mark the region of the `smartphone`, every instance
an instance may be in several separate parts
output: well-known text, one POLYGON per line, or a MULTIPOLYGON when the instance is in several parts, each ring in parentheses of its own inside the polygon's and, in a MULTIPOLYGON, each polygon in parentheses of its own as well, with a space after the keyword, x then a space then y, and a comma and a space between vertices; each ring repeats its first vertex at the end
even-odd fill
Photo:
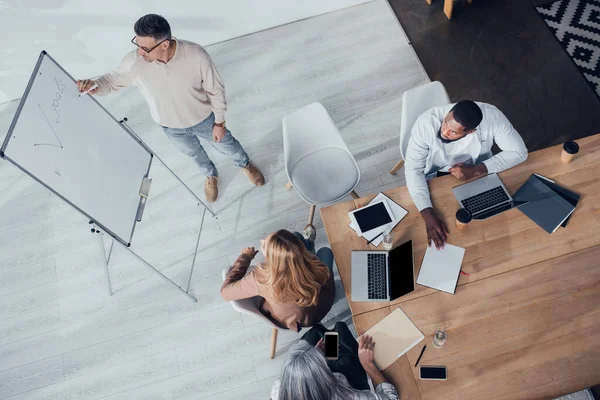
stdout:
POLYGON ((325 332, 324 343, 325 341, 325 356, 327 360, 337 360, 339 356, 339 337, 337 332, 325 332))
POLYGON ((420 368, 420 380, 447 380, 447 370, 445 366, 429 366, 422 365, 420 368))

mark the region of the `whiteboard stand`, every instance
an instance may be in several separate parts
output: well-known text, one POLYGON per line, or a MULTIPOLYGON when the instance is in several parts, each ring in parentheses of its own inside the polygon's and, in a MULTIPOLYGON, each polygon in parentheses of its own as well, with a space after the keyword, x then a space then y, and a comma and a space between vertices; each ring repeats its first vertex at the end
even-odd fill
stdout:
MULTIPOLYGON (((140 256, 129 247, 125 245, 111 236, 111 243, 108 255, 106 253, 103 237, 105 233, 100 230, 98 226, 94 224, 91 230, 92 233, 99 233, 101 247, 104 256, 106 277, 107 279, 108 293, 112 296, 113 294, 109 271, 108 267, 115 242, 120 245, 134 256, 138 260, 156 272, 160 276, 174 286, 193 301, 197 303, 197 299, 189 293, 198 249, 202 230, 206 212, 207 211, 215 218, 217 218, 216 214, 183 182, 173 170, 169 168, 166 164, 156 153, 152 152, 154 157, 176 178, 198 202, 198 205, 203 205, 203 210, 198 234, 187 284, 185 290, 162 273, 151 264, 140 256)), ((135 138, 146 148, 150 149, 142 140, 131 128, 127 123, 126 117, 118 122, 135 138)), ((145 203, 146 197, 140 199, 140 204, 145 203)), ((141 214, 138 219, 141 220, 141 214)), ((90 223, 94 223, 92 220, 90 223)))
POLYGON ((216 219, 215 214, 133 131, 126 123, 127 119, 118 122, 93 96, 81 96, 74 79, 46 51, 42 51, 27 85, 5 139, 0 148, 0 158, 4 158, 87 218, 93 226, 91 232, 100 236, 109 295, 113 292, 108 268, 115 242, 127 250, 138 260, 152 269, 193 301, 197 301, 189 292, 201 232, 207 210, 216 219), (136 224, 141 220, 151 181, 148 176, 154 156, 158 159, 177 180, 203 207, 203 211, 190 273, 185 290, 167 277, 130 248, 136 224), (108 254, 104 245, 104 234, 112 240, 108 254))

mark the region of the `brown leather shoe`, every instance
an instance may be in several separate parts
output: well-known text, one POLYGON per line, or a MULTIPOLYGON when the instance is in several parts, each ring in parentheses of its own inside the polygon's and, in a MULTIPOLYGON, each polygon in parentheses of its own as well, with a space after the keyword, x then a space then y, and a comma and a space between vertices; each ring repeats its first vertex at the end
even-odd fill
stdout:
POLYGON ((218 182, 218 178, 214 176, 211 176, 206 178, 204 187, 205 193, 205 195, 207 202, 213 202, 217 199, 218 195, 218 188, 217 184, 218 182))
POLYGON ((258 168, 251 163, 249 162, 246 166, 242 168, 244 172, 248 177, 251 182, 257 186, 262 186, 265 182, 263 174, 258 170, 258 168))

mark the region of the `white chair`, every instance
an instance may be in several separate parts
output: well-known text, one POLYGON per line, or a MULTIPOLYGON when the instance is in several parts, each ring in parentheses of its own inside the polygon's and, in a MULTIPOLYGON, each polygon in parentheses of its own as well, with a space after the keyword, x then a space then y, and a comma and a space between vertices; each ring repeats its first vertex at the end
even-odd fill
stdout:
MULTIPOLYGON (((246 299, 230 301, 230 303, 233 309, 243 314, 249 315, 262 321, 272 327, 272 331, 270 353, 270 359, 274 358, 276 350, 278 331, 279 327, 259 311, 259 306, 261 298, 259 295, 255 297, 246 299)), ((222 280, 225 281, 227 274, 231 268, 231 267, 222 270, 222 280)))
POLYGON ((437 81, 434 81, 418 87, 405 91, 403 95, 402 102, 400 133, 400 152, 401 160, 390 170, 390 174, 394 174, 403 166, 412 128, 418 117, 424 112, 431 108, 450 104, 450 99, 442 83, 437 81))
POLYGON ((301 198, 311 205, 311 210, 309 216, 309 224, 312 224, 316 205, 324 205, 337 202, 349 194, 354 198, 360 198, 354 190, 360 181, 360 171, 356 162, 348 148, 335 124, 322 104, 315 102, 301 108, 283 118, 283 141, 285 170, 289 180, 285 188, 295 187, 301 198))

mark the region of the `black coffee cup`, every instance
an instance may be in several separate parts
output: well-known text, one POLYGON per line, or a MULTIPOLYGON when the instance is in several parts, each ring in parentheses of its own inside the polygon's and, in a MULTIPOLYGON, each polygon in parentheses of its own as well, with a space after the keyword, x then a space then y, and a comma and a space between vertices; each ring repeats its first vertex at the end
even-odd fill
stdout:
POLYGON ((463 229, 467 223, 468 224, 472 219, 472 215, 471 212, 466 209, 462 208, 457 211, 456 216, 456 225, 459 229, 463 229))
POLYGON ((579 149, 579 145, 574 141, 566 141, 563 146, 563 150, 567 153, 573 155, 578 153, 579 149))

